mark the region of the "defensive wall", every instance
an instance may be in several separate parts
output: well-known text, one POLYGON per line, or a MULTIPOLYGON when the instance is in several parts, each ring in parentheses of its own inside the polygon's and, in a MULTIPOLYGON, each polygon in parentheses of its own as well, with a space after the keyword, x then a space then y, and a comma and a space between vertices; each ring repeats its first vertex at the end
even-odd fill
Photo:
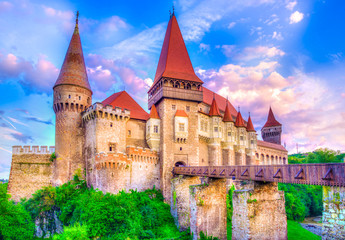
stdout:
POLYGON ((42 187, 51 185, 52 183, 53 164, 50 160, 51 154, 56 151, 54 146, 46 147, 48 146, 12 146, 12 159, 11 168, 8 187, 8 193, 11 194, 11 199, 17 202, 22 198, 30 198, 33 193, 37 190, 42 188, 42 187))
POLYGON ((99 153, 95 155, 96 177, 96 181, 94 187, 104 192, 117 193, 122 190, 136 189, 141 191, 155 187, 160 188, 159 158, 157 152, 151 150, 146 148, 128 146, 125 153, 114 153, 110 152, 106 153, 99 153))

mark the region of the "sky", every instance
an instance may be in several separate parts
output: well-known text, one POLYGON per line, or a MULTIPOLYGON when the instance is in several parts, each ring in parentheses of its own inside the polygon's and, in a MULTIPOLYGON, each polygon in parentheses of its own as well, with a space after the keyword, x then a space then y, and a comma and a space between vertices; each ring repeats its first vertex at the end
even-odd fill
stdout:
POLYGON ((130 93, 141 106, 147 110, 147 91, 153 81, 169 17, 173 5, 195 72, 204 82, 204 86, 228 98, 235 107, 239 106, 245 120, 250 112, 259 140, 261 136, 260 131, 267 118, 270 105, 278 121, 283 124, 282 140, 290 154, 295 152, 298 143, 300 153, 326 147, 345 152, 345 76, 344 72, 345 66, 345 1, 317 0, 228 0, 126 1, 92 1, 88 0, 72 1, 14 0, 0 1, 0 178, 8 178, 11 164, 11 151, 13 145, 54 145, 55 118, 52 106, 52 88, 57 78, 74 29, 76 11, 80 10, 79 27, 89 80, 93 91, 93 102, 101 101, 115 92, 125 90, 130 93))

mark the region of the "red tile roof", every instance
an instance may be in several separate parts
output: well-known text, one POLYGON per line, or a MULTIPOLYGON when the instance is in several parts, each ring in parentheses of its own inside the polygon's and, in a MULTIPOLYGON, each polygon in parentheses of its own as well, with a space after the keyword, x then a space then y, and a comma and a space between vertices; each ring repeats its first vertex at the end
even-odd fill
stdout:
POLYGON ((287 151, 282 145, 268 142, 259 140, 257 140, 257 144, 258 146, 270 148, 278 150, 284 151, 288 152, 287 151))
POLYGON ((232 117, 230 112, 229 107, 228 101, 227 101, 224 115, 223 120, 225 122, 234 122, 234 121, 232 117))
POLYGON ((114 107, 119 107, 121 108, 130 110, 130 117, 134 119, 145 120, 149 119, 149 115, 132 97, 125 91, 121 91, 110 96, 101 103, 104 105, 110 105, 114 107))
POLYGON ((153 104, 151 108, 150 117, 150 118, 159 119, 161 118, 159 116, 157 110, 154 104, 153 104))
POLYGON ((177 21, 175 16, 173 15, 169 21, 164 40, 158 64, 154 81, 152 87, 159 81, 161 77, 165 77, 186 80, 203 83, 195 73, 187 51, 180 29, 177 21))
POLYGON ((250 116, 249 116, 246 129, 247 129, 248 132, 257 132, 255 130, 250 116))
POLYGON ((220 111, 224 112, 226 107, 226 103, 228 103, 230 112, 232 116, 236 116, 237 115, 237 111, 236 110, 231 103, 227 99, 216 93, 204 87, 203 88, 203 103, 204 103, 210 106, 212 105, 213 97, 215 97, 218 106, 220 111))
POLYGON ((266 127, 280 126, 283 125, 276 120, 272 110, 270 106, 268 117, 266 122, 264 126, 263 127, 263 128, 266 127))
POLYGON ((189 117, 188 116, 184 110, 177 110, 175 114, 175 116, 185 117, 189 117))
POLYGON ((87 89, 91 91, 91 88, 89 83, 84 60, 82 48, 78 27, 78 23, 76 23, 75 29, 70 42, 63 64, 61 68, 60 73, 55 83, 54 87, 61 85, 74 85, 82 87, 87 89))
POLYGON ((217 103, 214 97, 209 111, 209 116, 221 116, 219 109, 217 105, 217 103))
POLYGON ((236 119, 235 126, 238 127, 246 127, 244 121, 240 112, 238 112, 236 119))

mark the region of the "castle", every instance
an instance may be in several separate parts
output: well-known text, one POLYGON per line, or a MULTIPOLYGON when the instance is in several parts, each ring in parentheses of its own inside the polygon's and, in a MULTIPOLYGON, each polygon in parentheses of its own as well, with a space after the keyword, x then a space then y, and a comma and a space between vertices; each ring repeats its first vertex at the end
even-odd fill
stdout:
POLYGON ((212 166, 223 165, 248 165, 287 164, 287 151, 281 144, 282 125, 275 118, 270 107, 267 121, 261 130, 263 141, 257 140, 257 135, 250 116, 247 121, 243 120, 241 113, 234 108, 230 101, 204 87, 203 82, 195 73, 186 48, 176 17, 173 13, 168 24, 153 84, 148 92, 149 115, 126 91, 115 93, 100 103, 92 103, 92 90, 88 80, 78 28, 78 19, 59 75, 53 88, 54 103, 53 108, 56 116, 55 135, 55 147, 21 146, 13 146, 11 170, 8 190, 15 202, 24 197, 29 197, 39 188, 49 185, 58 186, 72 179, 77 172, 86 178, 88 185, 106 192, 116 193, 121 190, 137 189, 138 191, 154 187, 161 189, 165 198, 170 198, 172 172, 173 166, 186 165, 212 166), (54 151, 57 158, 51 156, 54 151))

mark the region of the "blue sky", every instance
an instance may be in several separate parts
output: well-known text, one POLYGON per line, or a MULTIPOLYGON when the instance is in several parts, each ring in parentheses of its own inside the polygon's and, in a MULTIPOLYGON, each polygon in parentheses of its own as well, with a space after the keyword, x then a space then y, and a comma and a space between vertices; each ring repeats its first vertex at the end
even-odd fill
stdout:
POLYGON ((0 178, 9 176, 11 157, 11 145, 54 145, 54 131, 55 117, 52 108, 52 87, 57 77, 73 31, 76 10, 80 11, 80 31, 90 84, 94 93, 94 101, 101 101, 114 92, 125 89, 147 110, 146 94, 154 76, 172 4, 176 5, 175 12, 195 70, 207 87, 229 99, 235 107, 240 105, 242 113, 247 119, 249 110, 259 135, 267 116, 268 109, 271 105, 277 118, 283 125, 283 140, 290 152, 295 152, 297 142, 301 151, 309 151, 322 146, 345 152, 345 88, 343 83, 345 79, 345 33, 343 29, 345 22, 345 1, 250 0, 244 1, 220 0, 138 1, 68 1, 17 0, 0 1, 0 178))

